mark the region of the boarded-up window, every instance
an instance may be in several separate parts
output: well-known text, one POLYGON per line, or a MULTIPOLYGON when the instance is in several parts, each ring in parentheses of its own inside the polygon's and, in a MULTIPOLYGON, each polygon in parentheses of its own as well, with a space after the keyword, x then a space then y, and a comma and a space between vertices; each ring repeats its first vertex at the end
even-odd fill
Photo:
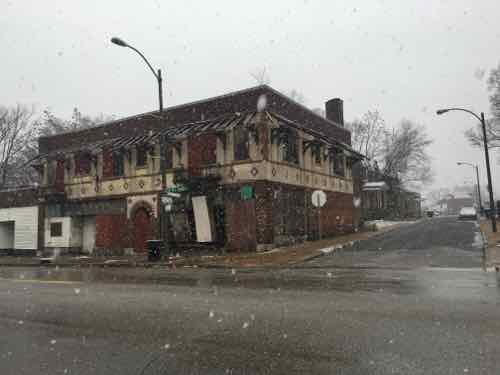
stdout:
POLYGON ((90 154, 86 153, 82 153, 75 156, 75 174, 81 176, 90 174, 91 170, 91 158, 90 154))
POLYGON ((138 146, 136 149, 136 167, 145 167, 147 163, 147 150, 145 146, 138 146))
POLYGON ((215 134, 205 134, 203 135, 194 136, 189 139, 188 148, 188 163, 191 175, 196 175, 200 174, 201 169, 209 165, 216 163, 217 137, 215 134))
POLYGON ((61 237, 62 235, 62 223, 60 222, 55 222, 50 224, 50 236, 53 237, 61 237))
POLYGON ((103 162, 103 177, 105 178, 114 176, 113 175, 113 162, 112 151, 108 149, 104 149, 103 152, 102 156, 103 162))
POLYGON ((238 127, 234 129, 234 160, 244 160, 249 159, 249 130, 244 127, 238 127))
POLYGON ((116 151, 114 152, 110 150, 103 150, 103 177, 120 177, 124 175, 124 158, 122 153, 116 151))

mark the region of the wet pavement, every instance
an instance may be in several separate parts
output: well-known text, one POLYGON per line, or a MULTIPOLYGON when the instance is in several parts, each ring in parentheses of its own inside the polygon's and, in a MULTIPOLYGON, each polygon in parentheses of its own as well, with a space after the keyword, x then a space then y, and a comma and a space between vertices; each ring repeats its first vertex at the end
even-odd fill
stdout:
POLYGON ((453 218, 437 218, 405 226, 290 269, 227 270, 223 269, 142 269, 0 268, 0 369, 2 374, 261 374, 333 374, 452 374, 465 373, 500 374, 500 280, 496 273, 483 270, 483 248, 477 226, 472 222, 461 222, 453 218))

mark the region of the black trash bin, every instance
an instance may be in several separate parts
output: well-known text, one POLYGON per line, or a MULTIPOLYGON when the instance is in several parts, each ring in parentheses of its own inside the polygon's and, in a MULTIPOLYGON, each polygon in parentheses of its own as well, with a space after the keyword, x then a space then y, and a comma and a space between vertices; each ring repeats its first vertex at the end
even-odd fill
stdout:
POLYGON ((161 240, 147 240, 146 243, 148 251, 148 260, 151 261, 156 261, 160 260, 163 250, 163 241, 161 240))

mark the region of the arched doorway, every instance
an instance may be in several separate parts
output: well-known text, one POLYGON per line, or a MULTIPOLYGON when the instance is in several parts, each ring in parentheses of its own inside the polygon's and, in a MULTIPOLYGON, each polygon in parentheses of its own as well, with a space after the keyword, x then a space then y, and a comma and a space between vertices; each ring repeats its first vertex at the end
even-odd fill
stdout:
POLYGON ((134 244, 134 248, 136 252, 144 252, 147 250, 146 245, 146 241, 152 239, 152 235, 153 231, 151 219, 151 210, 146 206, 139 206, 133 213, 133 226, 134 244))

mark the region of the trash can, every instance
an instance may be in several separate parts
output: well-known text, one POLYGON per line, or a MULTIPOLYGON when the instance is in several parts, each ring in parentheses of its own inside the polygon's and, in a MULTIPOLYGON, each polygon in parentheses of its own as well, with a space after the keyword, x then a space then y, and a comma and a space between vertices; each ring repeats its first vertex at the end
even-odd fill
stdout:
POLYGON ((146 242, 148 253, 148 260, 151 261, 156 261, 160 260, 162 251, 163 249, 163 240, 148 240, 146 242))

